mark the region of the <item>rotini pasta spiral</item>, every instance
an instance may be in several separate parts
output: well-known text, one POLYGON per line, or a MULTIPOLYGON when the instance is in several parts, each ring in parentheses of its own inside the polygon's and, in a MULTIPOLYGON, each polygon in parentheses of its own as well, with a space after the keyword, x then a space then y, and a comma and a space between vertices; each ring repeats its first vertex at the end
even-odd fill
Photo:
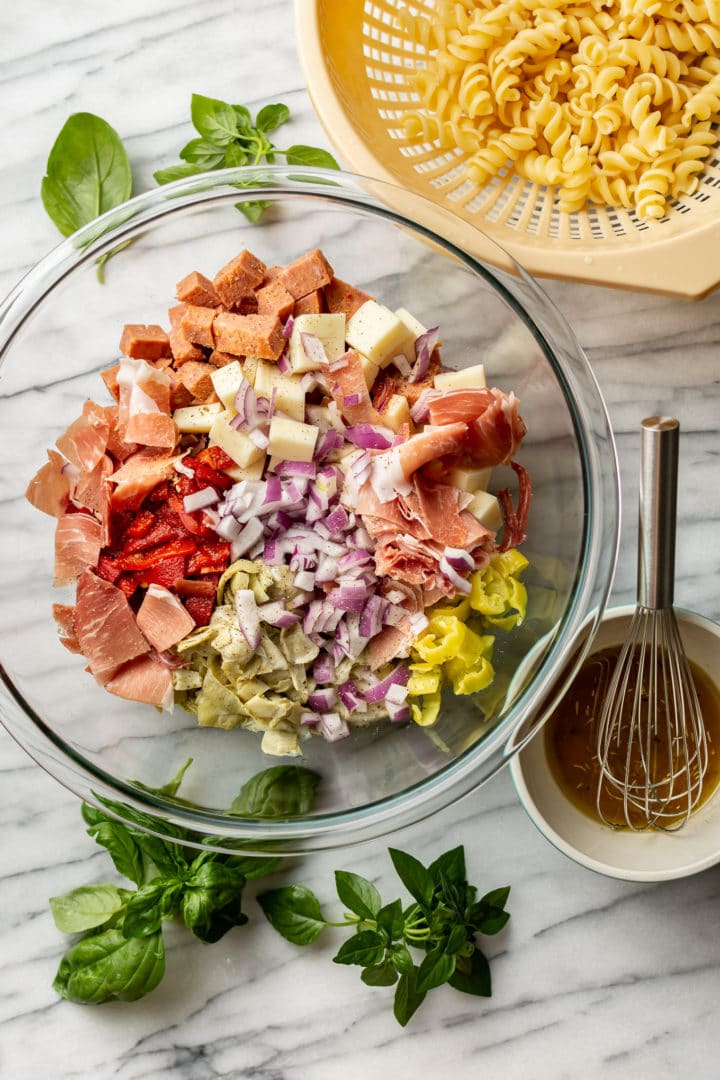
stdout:
POLYGON ((482 186, 508 164, 529 181, 554 189, 558 208, 571 214, 592 201, 636 211, 639 216, 652 219, 664 216, 668 202, 694 190, 716 140, 710 125, 720 118, 720 0, 499 0, 435 0, 434 12, 425 14, 400 13, 403 25, 427 53, 406 80, 419 99, 403 116, 407 139, 460 148, 467 155, 464 165, 471 180, 482 186))

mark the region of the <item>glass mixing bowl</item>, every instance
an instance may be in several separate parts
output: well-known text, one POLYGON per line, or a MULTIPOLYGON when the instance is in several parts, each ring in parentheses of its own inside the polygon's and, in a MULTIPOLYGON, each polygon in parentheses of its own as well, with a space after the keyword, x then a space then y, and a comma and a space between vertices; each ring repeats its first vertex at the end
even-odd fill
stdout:
POLYGON ((373 838, 436 812, 488 779, 522 744, 522 720, 548 710, 580 627, 601 615, 614 571, 618 529, 618 476, 612 434, 597 383, 571 331, 541 289, 501 251, 488 242, 489 262, 479 262, 454 243, 458 222, 447 211, 382 182, 322 170, 275 167, 216 172, 160 188, 130 201, 60 244, 25 277, 0 308, 0 421, 8 458, 2 474, 2 597, 0 713, 7 729, 42 767, 80 796, 92 802, 107 798, 188 829, 220 850, 269 848, 289 854, 373 838), (378 723, 332 745, 317 737, 303 743, 303 762, 323 777, 311 813, 266 820, 233 816, 226 811, 248 777, 278 762, 261 754, 259 736, 198 727, 193 716, 177 707, 172 715, 110 696, 84 671, 85 660, 61 647, 51 612, 52 602, 72 602, 71 593, 52 588, 54 522, 25 501, 24 489, 58 436, 79 413, 85 398, 107 400, 98 372, 116 361, 119 336, 124 322, 166 324, 176 281, 195 268, 211 274, 245 246, 269 265, 286 262, 313 247, 321 247, 339 275, 393 308, 405 306, 427 326, 440 325, 445 365, 459 369, 483 360, 491 384, 517 393, 529 431, 518 457, 531 472, 534 490, 526 542, 528 615, 521 628, 496 638, 494 685, 475 697, 447 697, 434 727, 378 723), (194 758, 178 799, 148 793, 143 786, 161 786, 186 758, 194 758), (265 199, 270 205, 259 224, 250 224, 233 205, 239 200, 265 199), (105 267, 106 284, 97 282, 97 260, 122 245, 105 267))

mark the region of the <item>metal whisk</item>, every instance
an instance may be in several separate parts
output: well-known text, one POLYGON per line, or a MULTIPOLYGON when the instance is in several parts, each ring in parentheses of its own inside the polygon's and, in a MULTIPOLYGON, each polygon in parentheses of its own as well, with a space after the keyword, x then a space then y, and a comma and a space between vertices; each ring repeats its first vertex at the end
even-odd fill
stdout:
POLYGON ((600 770, 596 802, 598 813, 608 824, 613 824, 600 807, 603 796, 622 808, 626 824, 635 831, 651 827, 671 831, 683 826, 699 802, 708 761, 707 738, 694 683, 673 609, 679 424, 675 418, 651 417, 642 422, 638 557, 637 606, 600 715, 596 748, 600 770))

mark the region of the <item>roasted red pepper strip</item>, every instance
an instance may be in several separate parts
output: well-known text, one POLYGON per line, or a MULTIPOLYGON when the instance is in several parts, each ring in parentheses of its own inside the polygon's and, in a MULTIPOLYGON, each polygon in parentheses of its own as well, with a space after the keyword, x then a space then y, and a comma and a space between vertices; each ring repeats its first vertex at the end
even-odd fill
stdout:
POLYGON ((218 446, 208 446, 195 456, 194 460, 202 463, 216 470, 221 471, 238 466, 236 462, 218 446))
POLYGON ((188 574, 198 574, 223 572, 229 563, 230 557, 231 545, 224 541, 205 543, 188 559, 188 574))
POLYGON ((139 511, 137 515, 125 531, 124 538, 140 538, 146 536, 150 531, 155 523, 155 515, 150 511, 146 509, 139 511))
POLYGON ((179 556, 189 555, 197 550, 197 543, 189 537, 185 539, 175 540, 144 552, 125 555, 121 555, 117 560, 117 565, 124 571, 135 571, 142 570, 156 566, 164 560, 179 556))
POLYGON ((168 589, 174 589, 178 581, 185 577, 187 557, 182 556, 164 559, 157 565, 142 572, 143 584, 149 585, 154 584, 162 586, 168 589))
POLYGON ((196 459, 191 459, 188 463, 189 467, 193 469, 196 481, 201 482, 201 486, 212 486, 220 491, 225 490, 233 485, 234 481, 230 477, 216 470, 196 459))
POLYGON ((185 601, 185 605, 188 611, 195 621, 197 626, 204 626, 209 623, 215 606, 215 597, 189 596, 185 601))
POLYGON ((174 587, 177 594, 182 597, 186 597, 197 596, 214 598, 215 596, 220 575, 218 574, 210 574, 201 579, 191 579, 183 578, 176 581, 174 587))

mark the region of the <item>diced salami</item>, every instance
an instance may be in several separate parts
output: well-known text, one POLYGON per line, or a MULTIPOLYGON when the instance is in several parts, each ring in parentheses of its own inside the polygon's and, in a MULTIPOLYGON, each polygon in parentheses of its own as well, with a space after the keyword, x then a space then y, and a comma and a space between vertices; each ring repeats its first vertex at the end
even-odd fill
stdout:
POLYGON ((213 281, 213 285, 223 304, 229 308, 238 304, 246 297, 253 293, 254 289, 262 283, 267 268, 263 262, 247 250, 243 250, 240 254, 228 262, 216 275, 213 281))
POLYGON ((296 300, 308 294, 329 284, 333 277, 333 270, 320 249, 314 249, 288 264, 278 278, 286 289, 296 300))
POLYGON ((195 345, 213 349, 215 345, 213 333, 213 323, 216 313, 216 308, 187 305, 180 321, 180 328, 187 339, 195 345))
POLYGON ((216 315, 214 323, 215 344, 220 351, 232 354, 234 357, 252 355, 265 359, 277 360, 282 352, 285 344, 280 320, 270 315, 242 315, 223 312, 216 315))
POLYGON ((183 316, 186 310, 186 304, 179 304, 169 309, 168 314, 171 326, 169 337, 173 359, 176 367, 190 360, 202 360, 204 355, 201 349, 190 341, 184 332, 181 325, 183 316))
POLYGON ((155 324, 146 325, 142 324, 126 324, 122 334, 119 347, 120 351, 124 356, 152 360, 171 355, 170 343, 167 333, 159 326, 155 324))
POLYGON ((212 282, 198 271, 194 271, 183 278, 176 286, 176 296, 179 302, 188 304, 209 307, 217 307, 221 305, 221 301, 212 282))
POLYGON ((324 308, 324 302, 323 293, 320 289, 316 289, 306 295, 295 301, 293 311, 294 318, 304 314, 318 314, 323 312, 324 308))
POLYGON ((193 398, 205 401, 213 392, 213 387, 211 376, 214 370, 213 366, 206 362, 190 361, 181 367, 178 378, 193 398))
POLYGON ((277 280, 257 290, 258 313, 271 315, 284 322, 293 311, 295 304, 294 298, 277 280))
POLYGON ((332 313, 344 313, 348 319, 365 303, 375 298, 339 278, 335 277, 324 288, 324 296, 328 311, 332 313))

